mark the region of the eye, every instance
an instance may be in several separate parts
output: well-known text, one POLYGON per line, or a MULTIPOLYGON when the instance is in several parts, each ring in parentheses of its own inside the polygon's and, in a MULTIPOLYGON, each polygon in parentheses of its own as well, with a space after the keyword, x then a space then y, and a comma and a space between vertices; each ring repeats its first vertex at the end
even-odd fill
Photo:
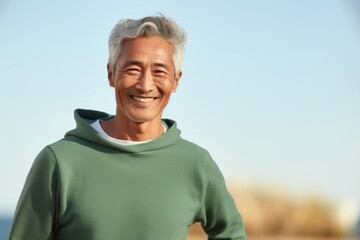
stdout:
POLYGON ((131 74, 138 74, 142 71, 138 68, 132 67, 128 68, 125 70, 126 73, 131 74))
POLYGON ((163 70, 159 69, 155 70, 154 70, 153 74, 156 76, 166 76, 167 74, 167 72, 163 70))

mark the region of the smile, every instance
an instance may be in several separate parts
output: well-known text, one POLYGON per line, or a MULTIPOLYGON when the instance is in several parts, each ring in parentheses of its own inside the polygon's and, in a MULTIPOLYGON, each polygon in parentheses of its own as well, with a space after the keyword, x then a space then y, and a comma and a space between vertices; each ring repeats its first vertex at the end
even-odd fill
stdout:
POLYGON ((138 102, 146 103, 154 101, 156 98, 152 97, 148 97, 144 98, 144 97, 131 96, 132 99, 138 102))

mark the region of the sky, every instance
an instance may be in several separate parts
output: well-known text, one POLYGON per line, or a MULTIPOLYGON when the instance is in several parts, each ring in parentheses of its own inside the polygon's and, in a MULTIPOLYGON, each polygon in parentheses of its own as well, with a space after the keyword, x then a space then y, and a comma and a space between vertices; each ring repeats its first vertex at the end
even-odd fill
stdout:
POLYGON ((280 0, 202 1, 115 1, 111 0, 91 1, 0 0, 0 110, 1 114, 0 135, 0 215, 12 215, 28 172, 34 159, 43 147, 63 137, 64 133, 75 127, 73 112, 76 108, 94 109, 111 113, 115 112, 114 91, 108 85, 106 72, 107 54, 107 39, 112 28, 118 20, 125 18, 137 18, 162 13, 178 22, 187 32, 188 39, 182 77, 178 90, 173 96, 163 116, 176 120, 184 138, 208 149, 228 181, 250 186, 278 186, 300 196, 315 194, 320 195, 337 204, 348 202, 360 207, 360 5, 356 0, 284 1, 280 0))

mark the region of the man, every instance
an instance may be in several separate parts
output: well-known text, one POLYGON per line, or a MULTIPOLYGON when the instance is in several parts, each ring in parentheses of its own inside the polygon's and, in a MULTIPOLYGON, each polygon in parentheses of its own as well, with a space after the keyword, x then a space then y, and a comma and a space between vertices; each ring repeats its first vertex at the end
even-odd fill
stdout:
POLYGON ((140 20, 121 20, 114 28, 109 39, 109 61, 107 66, 109 85, 115 89, 116 103, 116 116, 96 111, 79 109, 75 111, 76 129, 69 131, 63 139, 44 148, 34 162, 19 200, 10 234, 11 240, 24 239, 109 240, 113 239, 136 240, 148 239, 159 240, 186 239, 189 226, 196 222, 200 222, 210 239, 246 239, 242 221, 234 203, 226 188, 222 175, 207 151, 192 143, 180 138, 180 131, 173 120, 162 119, 162 113, 168 102, 171 94, 176 91, 181 77, 181 66, 184 54, 185 32, 173 21, 163 16, 141 18, 140 20))

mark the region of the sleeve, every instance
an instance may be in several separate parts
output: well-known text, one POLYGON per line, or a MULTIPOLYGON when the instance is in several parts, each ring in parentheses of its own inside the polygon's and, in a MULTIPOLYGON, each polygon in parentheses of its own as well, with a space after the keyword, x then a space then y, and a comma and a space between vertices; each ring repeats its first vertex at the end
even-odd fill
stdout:
POLYGON ((50 147, 45 147, 40 153, 35 160, 26 179, 24 186, 17 205, 9 236, 9 240, 38 239, 36 240, 54 239, 54 230, 57 224, 56 218, 57 212, 58 195, 57 191, 58 187, 58 169, 56 159, 50 147))
POLYGON ((203 187, 203 199, 199 209, 197 221, 201 222, 201 224, 204 230, 208 235, 208 240, 246 240, 246 235, 242 219, 233 200, 226 187, 224 179, 219 169, 214 161, 213 161, 209 155, 209 159, 204 164, 203 187))

